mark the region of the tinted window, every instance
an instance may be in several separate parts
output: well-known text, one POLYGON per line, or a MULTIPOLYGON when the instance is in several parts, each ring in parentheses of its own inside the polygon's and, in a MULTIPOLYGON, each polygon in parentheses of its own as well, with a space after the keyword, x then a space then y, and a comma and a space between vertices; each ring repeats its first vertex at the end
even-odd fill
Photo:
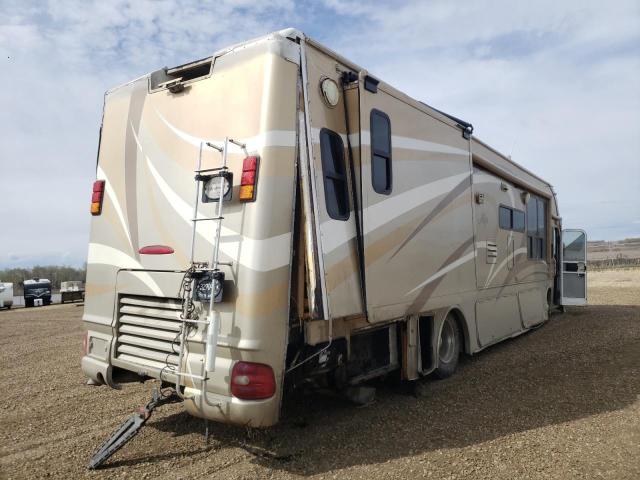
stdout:
POLYGON ((527 203, 526 209, 527 223, 527 232, 537 232, 537 210, 536 197, 531 195, 527 203))
POLYGON ((545 204, 542 199, 538 198, 536 204, 537 202, 537 230, 539 235, 544 235, 545 227, 545 204))
POLYGON ((545 246, 544 239, 539 237, 537 239, 538 243, 537 250, 538 258, 543 259, 545 256, 545 246))
POLYGON ((512 229, 512 212, 509 208, 501 206, 499 209, 499 227, 502 229, 512 229))
POLYGON ((526 213, 527 216, 526 221, 528 240, 528 257, 532 259, 544 259, 546 256, 546 200, 531 194, 527 204, 526 213))
POLYGON ((370 119, 371 139, 371 165, 372 185, 375 192, 383 194, 390 194, 392 189, 391 141, 391 130, 389 117, 384 113, 377 110, 372 110, 370 119))
POLYGON ((517 210, 513 210, 512 225, 512 229, 516 231, 523 232, 525 228, 525 214, 523 211, 517 210))
POLYGON ((320 133, 321 159, 323 168, 326 210, 330 217, 339 220, 347 220, 350 214, 348 196, 348 190, 345 161, 344 156, 344 146, 341 137, 336 133, 327 129, 322 129, 320 133))

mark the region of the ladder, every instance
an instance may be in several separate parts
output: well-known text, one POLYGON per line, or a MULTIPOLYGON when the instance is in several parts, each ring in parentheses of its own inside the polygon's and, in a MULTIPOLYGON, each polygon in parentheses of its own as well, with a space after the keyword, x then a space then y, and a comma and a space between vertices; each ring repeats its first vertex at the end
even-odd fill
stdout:
MULTIPOLYGON (((192 231, 190 264, 185 273, 181 288, 182 298, 181 327, 176 342, 179 337, 179 358, 177 367, 168 364, 164 369, 176 376, 175 388, 171 394, 165 395, 160 389, 154 390, 152 399, 135 414, 126 420, 100 447, 94 454, 88 465, 88 469, 97 469, 118 450, 139 432, 156 408, 164 404, 177 402, 184 399, 181 389, 181 380, 184 376, 202 381, 202 391, 205 392, 209 372, 215 371, 216 349, 220 325, 219 314, 214 308, 215 296, 215 280, 223 281, 224 276, 219 269, 222 265, 232 266, 232 262, 220 262, 219 257, 220 241, 223 216, 224 190, 224 181, 228 178, 227 151, 230 143, 240 147, 247 154, 246 145, 226 137, 222 147, 208 142, 201 142, 199 149, 195 172, 196 191, 192 223, 192 231), (195 375, 182 370, 188 335, 190 328, 199 323, 207 326, 205 371, 203 375, 195 375), (197 235, 197 226, 199 221, 216 221, 216 227, 213 243, 211 262, 195 262, 195 242, 197 235), (198 213, 201 193, 200 184, 215 178, 220 177, 220 195, 217 201, 216 216, 198 218, 198 213), (195 280, 209 274, 211 281, 211 292, 209 303, 208 320, 200 320, 194 310, 192 291, 195 280), (212 148, 222 154, 222 167, 202 169, 202 153, 205 146, 212 148)), ((205 418, 205 441, 208 441, 208 422, 205 418)))
POLYGON ((175 389, 179 396, 183 396, 180 389, 182 377, 188 377, 203 381, 203 391, 208 378, 208 373, 215 371, 216 350, 220 325, 220 316, 218 311, 214 309, 216 281, 224 282, 224 275, 220 270, 220 265, 232 266, 232 262, 223 262, 219 261, 220 241, 222 228, 225 181, 229 178, 227 160, 227 155, 229 144, 234 144, 246 152, 246 145, 226 136, 223 145, 219 146, 210 142, 201 142, 199 148, 195 171, 195 194, 192 224, 192 231, 190 257, 190 264, 186 271, 182 287, 182 294, 181 329, 179 335, 179 352, 177 370, 170 367, 167 369, 176 375, 175 389), (182 371, 182 367, 185 354, 188 334, 191 326, 202 324, 207 326, 204 375, 197 375, 182 371), (210 262, 200 262, 195 260, 195 252, 198 222, 211 221, 216 222, 212 253, 210 262), (194 310, 192 292, 196 279, 208 274, 211 282, 208 315, 207 320, 200 320, 194 310), (220 185, 215 217, 198 217, 199 207, 201 199, 201 182, 204 191, 204 182, 219 179, 220 185), (202 162, 203 150, 205 146, 218 151, 222 156, 222 167, 202 169, 202 162))

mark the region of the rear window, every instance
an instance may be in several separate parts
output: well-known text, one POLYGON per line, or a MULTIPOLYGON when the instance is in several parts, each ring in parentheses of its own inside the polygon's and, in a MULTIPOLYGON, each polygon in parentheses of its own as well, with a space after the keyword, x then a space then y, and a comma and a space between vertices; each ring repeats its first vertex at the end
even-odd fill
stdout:
POLYGON ((350 214, 348 196, 348 188, 344 152, 344 145, 342 139, 337 133, 325 128, 321 130, 320 135, 321 159, 323 169, 325 198, 325 202, 328 215, 332 218, 338 220, 347 220, 350 214))

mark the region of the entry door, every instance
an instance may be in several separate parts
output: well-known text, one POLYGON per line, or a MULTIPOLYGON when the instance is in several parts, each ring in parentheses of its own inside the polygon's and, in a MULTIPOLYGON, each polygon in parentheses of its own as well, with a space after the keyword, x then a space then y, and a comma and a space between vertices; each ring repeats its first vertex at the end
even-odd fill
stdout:
POLYGON ((561 284, 562 300, 562 305, 586 305, 587 301, 587 285, 586 264, 587 238, 586 233, 582 230, 562 230, 562 280, 561 284))

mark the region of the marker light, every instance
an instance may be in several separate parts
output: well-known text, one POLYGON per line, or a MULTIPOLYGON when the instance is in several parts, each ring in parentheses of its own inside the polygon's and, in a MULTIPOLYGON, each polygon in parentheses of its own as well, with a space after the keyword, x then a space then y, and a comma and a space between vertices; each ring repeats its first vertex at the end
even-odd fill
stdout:
POLYGON ((105 180, 96 180, 93 185, 92 199, 91 204, 91 208, 90 210, 92 215, 96 216, 101 214, 102 205, 104 193, 105 184, 105 180))
POLYGON ((241 180, 241 184, 239 194, 239 200, 243 202, 248 202, 255 201, 256 195, 256 188, 258 172, 259 157, 255 156, 251 156, 244 159, 241 180))
POLYGON ((174 249, 171 247, 163 245, 150 245, 139 248, 139 254, 152 255, 159 255, 170 254, 174 253, 174 249))

